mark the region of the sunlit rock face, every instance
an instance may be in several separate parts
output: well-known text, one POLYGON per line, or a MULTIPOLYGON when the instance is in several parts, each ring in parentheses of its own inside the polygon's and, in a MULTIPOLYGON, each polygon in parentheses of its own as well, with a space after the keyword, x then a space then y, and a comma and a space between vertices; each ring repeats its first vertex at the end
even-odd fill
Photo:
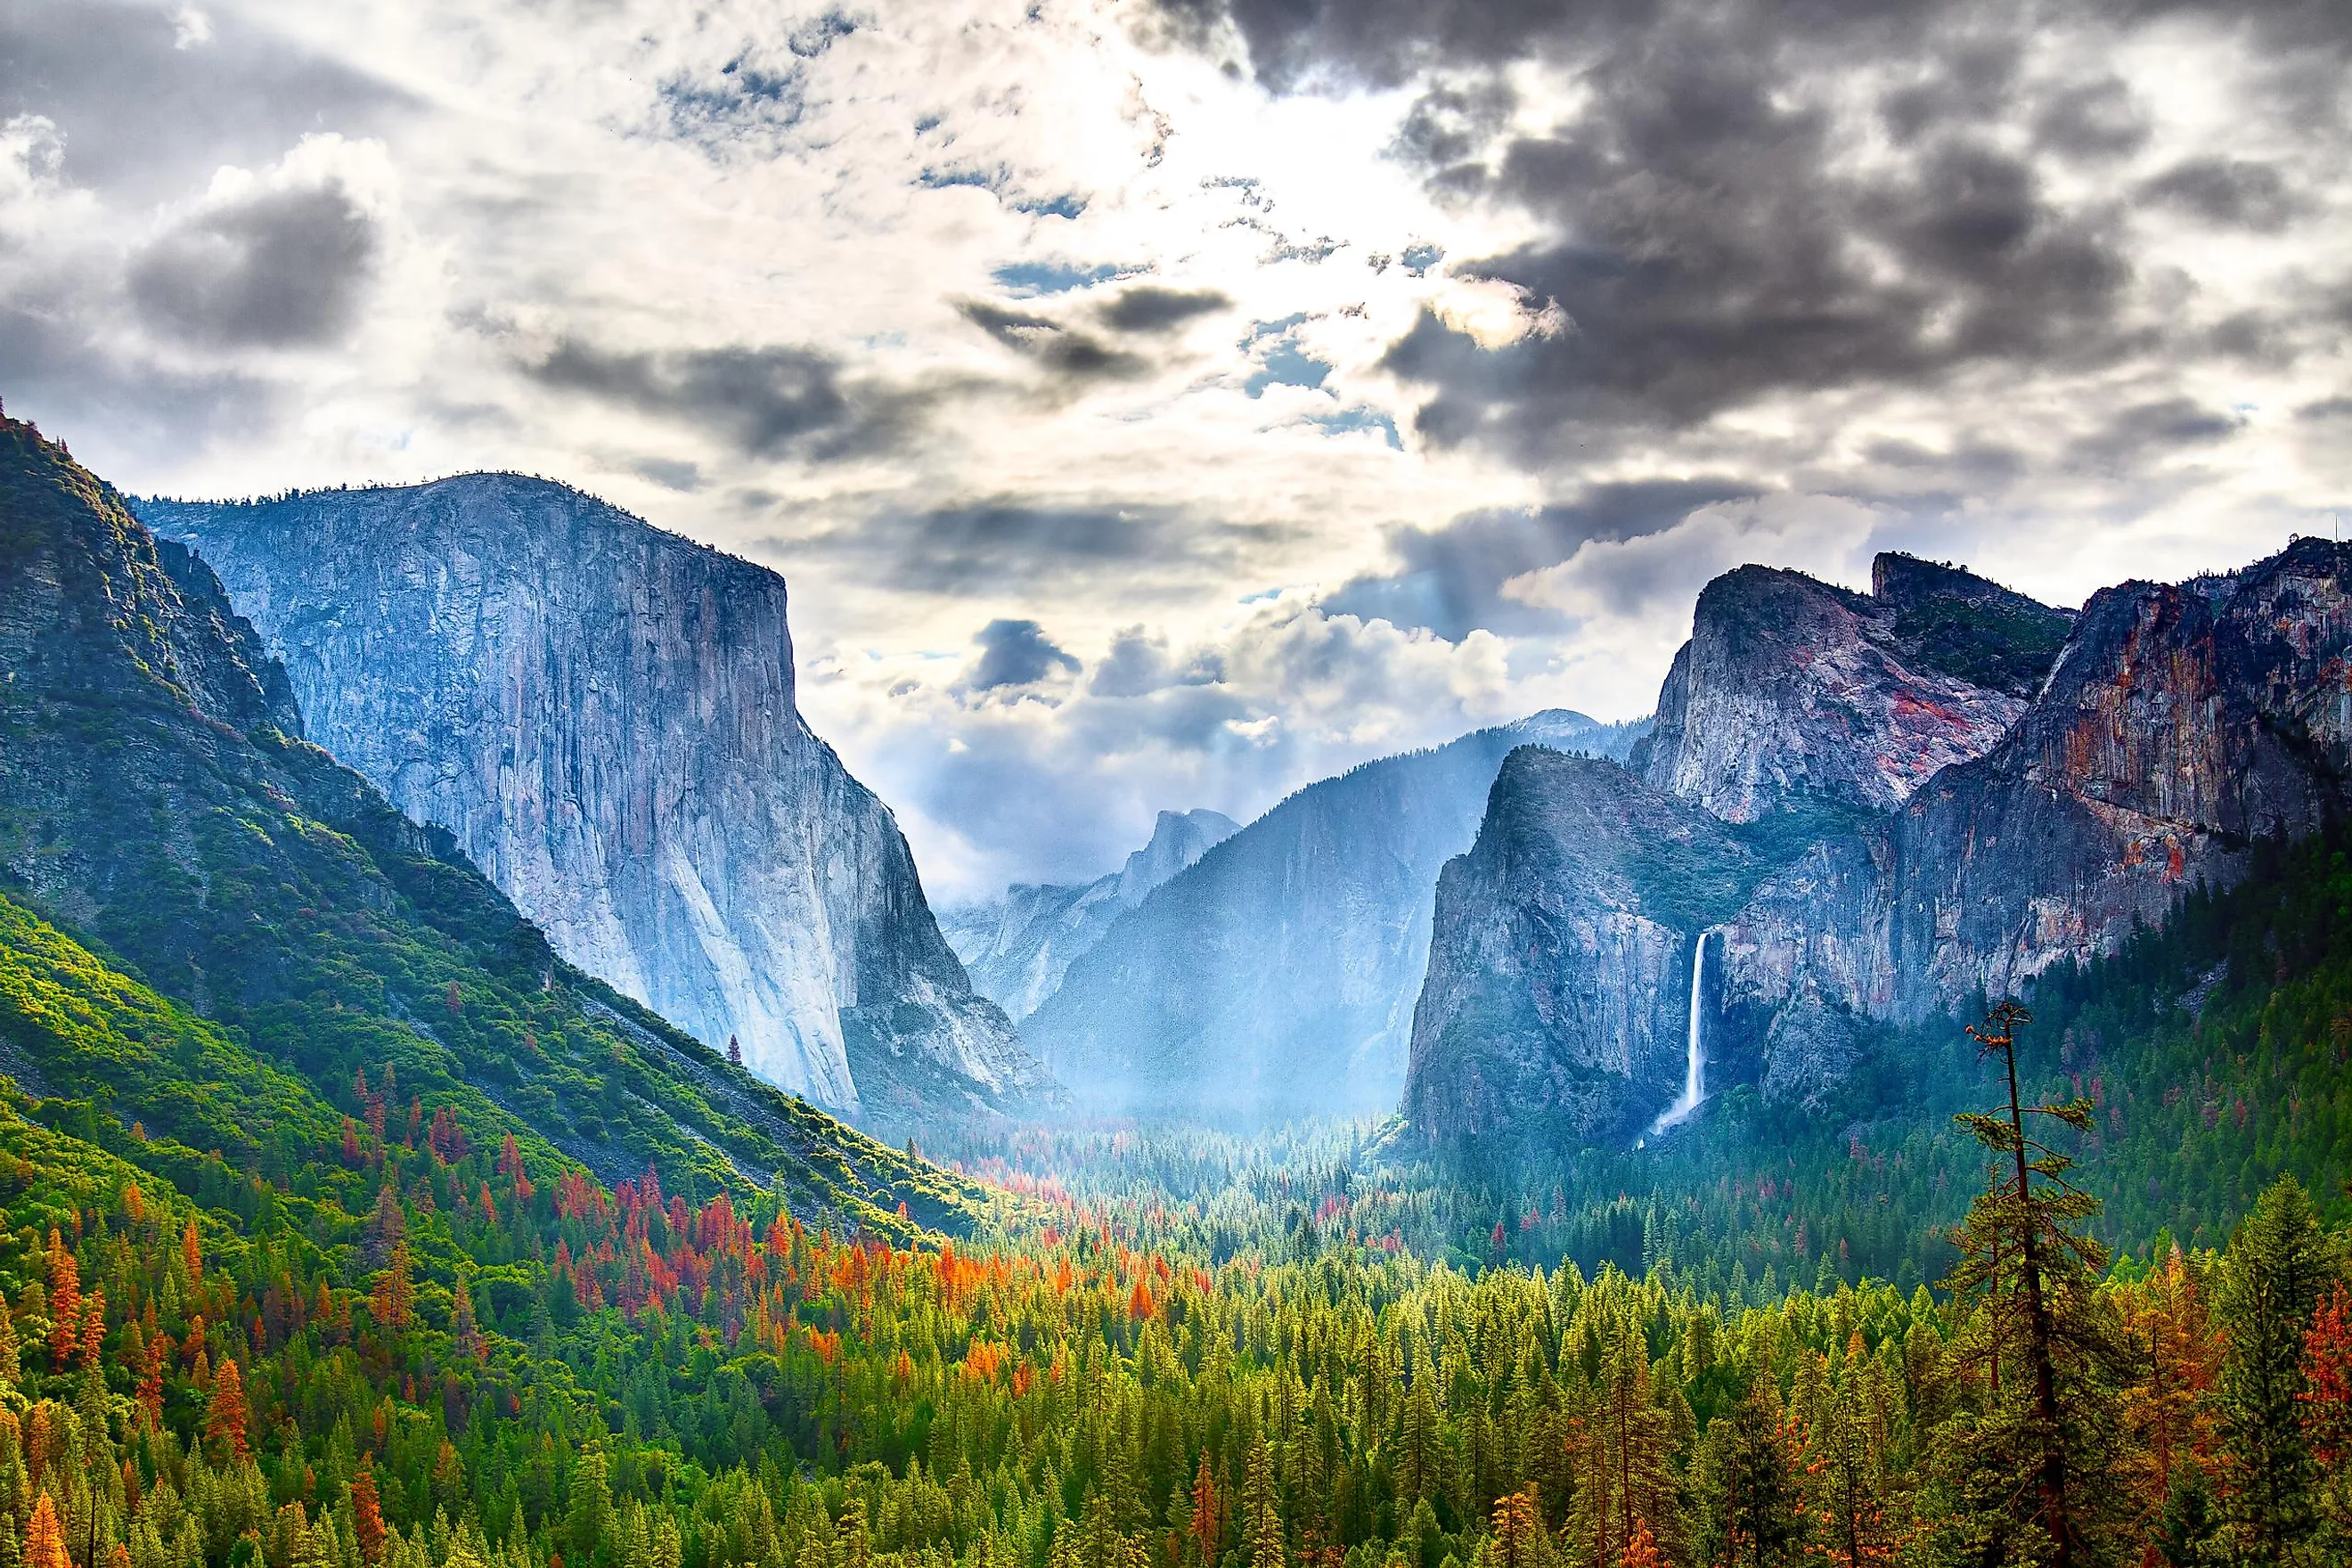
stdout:
POLYGON ((1215 811, 1159 812, 1150 842, 1129 856, 1121 869, 1083 885, 1013 884, 1002 900, 940 912, 941 929, 967 968, 975 990, 1003 1008, 1016 1023, 1025 1018, 1058 988, 1071 963, 1094 947, 1121 914, 1139 905, 1150 892, 1200 859, 1206 851, 1239 830, 1239 825, 1215 811))
POLYGON ((754 1069, 822 1104, 886 1121, 939 1105, 1016 1105, 1048 1085, 997 1007, 975 994, 929 910, 909 851, 887 808, 853 778, 797 713, 784 581, 764 568, 695 545, 562 486, 510 475, 478 475, 412 488, 320 492, 256 505, 139 504, 149 526, 195 547, 287 668, 313 737, 359 770, 415 819, 441 825, 565 956, 722 1048, 732 1038, 754 1069))
POLYGON ((1428 967, 1414 1015, 1404 1113, 1414 1125, 1447 1142, 1530 1136, 1571 1142, 1629 1141, 1673 1100, 1683 1078, 1698 934, 1739 907, 1761 869, 1758 853, 1720 818, 1655 790, 1617 763, 1528 748, 1514 752, 1500 769, 1474 848, 1446 865, 1439 881, 1428 967))
POLYGON ((1871 812, 1891 811, 1938 770, 1984 753, 2009 731, 2031 693, 2025 669, 2047 664, 2065 632, 2066 617, 1969 574, 1899 556, 1881 556, 1874 569, 1873 595, 1855 595, 1792 572, 1746 566, 1710 582, 1696 605, 1692 637, 1679 652, 1659 696, 1656 729, 1634 763, 1651 784, 1734 822, 1750 822, 1776 811, 1830 804, 1871 812))
POLYGON ((1428 958, 1433 895, 1441 867, 1470 847, 1503 758, 1520 744, 1621 752, 1640 729, 1601 725, 1579 714, 1549 711, 1425 752, 1379 760, 1300 790, 1158 888, 1071 965, 1058 988, 1023 1026, 1024 1037, 1081 1102, 1111 1110, 1250 1120, 1297 1113, 1383 1113, 1394 1109, 1404 1084, 1413 1008, 1428 958))

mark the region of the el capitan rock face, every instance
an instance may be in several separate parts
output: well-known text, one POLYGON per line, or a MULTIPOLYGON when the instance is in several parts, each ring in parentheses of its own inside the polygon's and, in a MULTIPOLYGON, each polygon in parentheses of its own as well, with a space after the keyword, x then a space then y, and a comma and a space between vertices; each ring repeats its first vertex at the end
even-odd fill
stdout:
POLYGON ((416 819, 442 826, 566 957, 720 1047, 738 1038, 748 1066, 814 1101, 885 1119, 946 1104, 1017 1105, 1049 1084, 996 1006, 977 995, 937 929, 897 823, 797 714, 784 582, 773 573, 670 535, 564 487, 512 475, 476 475, 411 488, 320 492, 255 505, 135 503, 151 528, 194 546, 285 666, 312 733, 416 819))

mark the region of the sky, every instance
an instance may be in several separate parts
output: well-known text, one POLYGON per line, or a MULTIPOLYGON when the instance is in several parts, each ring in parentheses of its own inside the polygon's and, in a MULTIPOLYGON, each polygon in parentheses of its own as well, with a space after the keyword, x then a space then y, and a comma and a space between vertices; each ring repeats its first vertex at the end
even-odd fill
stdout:
POLYGON ((129 492, 227 497, 499 468, 556 478, 788 577, 803 713, 898 814, 936 902, 1111 870, 1164 810, 1210 806, 1245 820, 1317 776, 1549 706, 1619 720, 1646 713, 1706 579, 1749 561, 1862 586, 1882 548, 1958 561, 2058 604, 2113 582, 2240 566, 2352 507, 2352 8, 2336 0, 913 0, 830 7, 741 0, 408 0, 391 5, 0 0, 0 396, 129 492))

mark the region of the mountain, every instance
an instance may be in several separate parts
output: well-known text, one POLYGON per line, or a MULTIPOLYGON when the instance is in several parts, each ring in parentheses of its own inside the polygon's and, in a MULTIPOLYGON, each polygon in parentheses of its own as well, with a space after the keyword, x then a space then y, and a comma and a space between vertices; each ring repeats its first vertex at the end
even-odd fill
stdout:
POLYGON ((1698 932, 1738 909, 1764 869, 1760 855, 1731 824, 1652 787, 1617 763, 1521 746, 1503 761, 1473 848, 1443 868, 1425 977, 1415 1006, 1403 1113, 1417 1126, 1444 1128, 1450 1137, 1491 1139, 1537 1134, 1567 1142, 1624 1141, 1671 1100, 1685 1074, 1687 1024, 1700 984, 1698 932))
MULTIPOLYGON (((2086 605, 2042 690, 2001 742, 1980 758, 1939 773, 1892 817, 1817 847, 1727 929, 1726 1000, 1737 1034, 1769 1033, 1800 991, 1822 999, 1816 1030, 1835 1054, 1861 1018, 1916 1022, 1950 1011, 1977 994, 2021 993, 2051 967, 2112 952, 2138 925, 2161 925, 2193 886, 2233 886, 2258 841, 2307 837, 2345 811, 2352 772, 2352 715, 2344 672, 2352 666, 2352 547, 2308 538, 2241 572, 2175 584, 2132 583, 2100 592, 2086 605)), ((1818 1084, 1822 1069, 1782 1068, 1784 1079, 1818 1084)))
MULTIPOLYGON (((2163 925, 2192 888, 2232 886, 2260 844, 2313 836, 2344 813, 2352 770, 2352 595, 2346 589, 2352 548, 2309 538, 2242 572, 2170 585, 2135 582, 2104 591, 2071 617, 1952 568, 1882 556, 1868 597, 1754 567, 1719 577, 1700 597, 1692 638, 1669 674, 1652 742, 1631 759, 1643 784, 1702 806, 1746 836, 1764 873, 1742 903, 1696 908, 1677 933, 1714 932, 1699 1028, 1711 1079, 1754 1084, 1765 1104, 1820 1111, 1839 1102, 1894 1027, 1927 1025, 1991 995, 2028 994, 2040 975, 2115 952, 2135 930, 2163 925)), ((1562 920, 1633 916, 1596 816, 1533 809, 1498 789, 1487 828, 1538 847, 1480 853, 1440 883, 1439 931, 1416 1043, 1415 1083, 1458 1084, 1528 1055, 1529 1019, 1570 1019, 1547 1048, 1575 1062, 1641 1059, 1666 1027, 1680 984, 1647 950, 1610 952, 1587 941, 1572 984, 1553 973, 1562 920), (1482 992, 1465 973, 1506 933, 1538 928, 1517 959, 1492 963, 1482 992), (1467 996, 1499 1024, 1491 1035, 1449 1025, 1467 996), (1611 997, 1600 1013, 1567 1006, 1593 994, 1611 997)), ((1634 1126, 1666 1087, 1634 1072, 1612 1121, 1580 1087, 1525 1078, 1526 1117, 1582 1131, 1634 1126)), ((1408 1109, 1440 1141, 1478 1136, 1492 1123, 1473 1097, 1423 1093, 1408 1109)), ((1610 810, 1649 811, 1627 782, 1614 782, 1610 810)))
POLYGON ((1146 896, 1240 828, 1221 813, 1202 809, 1183 813, 1160 812, 1149 844, 1130 855, 1120 870, 1083 885, 1013 884, 1002 900, 941 913, 941 929, 970 973, 974 989, 1002 1007, 1016 1023, 1027 1017, 1058 987, 1071 963, 1097 944, 1118 916, 1140 904, 1146 896))
POLYGON ((1859 995, 1885 980, 1869 957, 1879 868, 1868 837, 1941 777, 1997 748, 2027 711, 2073 625, 2073 617, 1959 569, 1890 553, 1874 563, 1872 594, 1859 595, 1792 572, 1746 565, 1709 583, 1660 693, 1656 724, 1619 769, 1560 770, 1535 758, 1498 780, 1476 850, 1439 881, 1434 943, 1414 1027, 1407 1120, 1442 1143, 1525 1131, 1580 1142, 1625 1140, 1665 1107, 1695 1068, 1711 1063, 1715 1080, 1759 1080, 1771 1099, 1818 1104, 1862 1057, 1859 995), (1701 934, 1720 928, 1705 970, 1694 980, 1701 934))
POLYGON ((1298 1111, 1389 1110, 1402 1087, 1413 1005, 1429 948, 1432 898, 1440 868, 1474 839, 1489 788, 1506 755, 1521 744, 1594 750, 1630 743, 1639 731, 1554 710, 1424 752, 1373 762, 1298 791, 1155 890, 1070 965, 1059 988, 1024 1023, 1024 1037, 1081 1101, 1111 1110, 1194 1110, 1214 1116, 1262 1117, 1298 1111))
POLYGON ((797 713, 784 581, 771 571, 679 539, 563 486, 509 474, 478 474, 415 487, 312 492, 258 503, 135 502, 148 526, 198 551, 285 668, 313 738, 365 776, 411 817, 443 827, 568 961, 680 1024, 714 1049, 739 1041, 744 1062, 772 1081, 839 1110, 893 1124, 971 1104, 1015 1109, 1049 1087, 996 1006, 976 994, 929 913, 909 849, 887 807, 854 778, 797 713))
POLYGON ((493 1149, 508 1135, 541 1168, 583 1168, 609 1183, 655 1169, 675 1191, 776 1193, 804 1212, 885 1234, 969 1226, 985 1191, 869 1139, 765 1083, 564 961, 440 830, 404 818, 371 784, 309 740, 287 679, 201 561, 142 528, 114 492, 21 421, 0 420, 0 1019, 8 1067, 31 1083, 90 1100, 83 1121, 133 1154, 177 1139, 280 1176, 307 1162, 350 1163, 320 1141, 363 1123, 369 1147, 419 1142, 493 1149))
POLYGON ((1656 726, 1632 763, 1653 786, 1701 805, 1728 821, 1746 822, 1773 812, 1828 805, 1879 813, 1892 810, 1939 768, 1979 755, 2008 731, 2066 633, 2068 616, 1964 572, 1889 553, 1876 559, 1872 595, 1856 595, 1793 572, 1748 565, 1713 580, 1698 598, 1691 637, 1678 653, 1658 697, 1656 726))

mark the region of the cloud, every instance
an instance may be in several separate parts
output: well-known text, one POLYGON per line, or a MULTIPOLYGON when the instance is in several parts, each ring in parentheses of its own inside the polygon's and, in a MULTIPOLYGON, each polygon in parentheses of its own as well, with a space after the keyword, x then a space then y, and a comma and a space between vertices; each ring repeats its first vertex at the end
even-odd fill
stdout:
POLYGON ((909 511, 884 510, 776 548, 778 552, 858 563, 861 574, 879 575, 914 591, 961 597, 1077 587, 1161 580, 1172 593, 1233 568, 1255 553, 1279 544, 1289 531, 1282 525, 1224 521, 1165 503, 1082 503, 1005 496, 909 511))
POLYGON ((2000 4, 1814 8, 1790 0, 1671 0, 1634 6, 1567 6, 1551 0, 1160 1, 1174 35, 1211 53, 1236 45, 1257 79, 1284 94, 1368 85, 1412 95, 1392 148, 1455 206, 1519 216, 1533 232, 1509 247, 1455 258, 1453 274, 1503 284, 1557 313, 1558 329, 1497 343, 1432 306, 1391 342, 1381 366, 1423 394, 1415 427, 1438 447, 1482 446, 1538 468, 1560 465, 1569 433, 1594 457, 1724 424, 1755 409, 1783 424, 1791 408, 1874 386, 1930 395, 1979 373, 2087 378, 2131 365, 2254 354, 2283 364, 2327 336, 2211 297, 2185 310, 2174 265, 2155 266, 2141 216, 2091 169, 2126 171, 2147 201, 2225 226, 2276 234, 2303 198, 2280 161, 2179 152, 2198 119, 2228 103, 2236 141, 2273 150, 2298 135, 2349 152, 2341 109, 2302 84, 2317 61, 2352 53, 2352 13, 2299 5, 2169 5, 2161 22, 2128 4, 2083 5, 2057 18, 2000 4), (2210 98, 2189 110, 2159 50, 2210 48, 2210 98))
POLYGON ((2201 155, 2184 160, 2140 185, 2144 197, 2184 210, 2217 226, 2240 227, 2262 233, 2275 233, 2284 226, 2296 206, 2278 169, 2260 161, 2201 155))
POLYGON ((1050 319, 1009 310, 982 300, 967 300, 958 303, 959 313, 1001 344, 1063 381, 1073 383, 1138 378, 1150 370, 1150 361, 1129 351, 1113 348, 1088 335, 1067 329, 1050 319))
POLYGON ((540 357, 523 362, 524 372, 541 384, 675 420, 709 426, 744 456, 828 461, 867 456, 909 439, 920 427, 934 395, 894 388, 846 373, 838 359, 811 348, 788 345, 733 345, 712 349, 621 352, 564 338, 540 357))
POLYGON ((979 692, 1034 686, 1059 673, 1076 675, 1083 668, 1080 661, 1053 642, 1035 620, 998 618, 988 623, 972 639, 981 651, 965 683, 969 689, 979 692))
POLYGON ((1670 530, 1700 506, 1751 493, 1753 486, 1725 478, 1626 481, 1592 486, 1574 501, 1534 508, 1484 510, 1464 515, 1438 529, 1401 528, 1389 540, 1399 569, 1353 579, 1322 601, 1328 612, 1383 619, 1402 627, 1425 627, 1454 642, 1476 629, 1505 632, 1558 629, 1557 619, 1502 593, 1506 582, 1567 559, 1590 541, 1618 542, 1670 530))
POLYGON ((1229 308, 1233 302, 1227 295, 1215 289, 1181 290, 1144 284, 1126 289, 1101 312, 1104 321, 1117 331, 1130 332, 1162 332, 1201 315, 1229 308))
POLYGON ((224 164, 250 167, 268 163, 303 135, 336 132, 356 137, 382 132, 420 108, 414 97, 364 66, 335 58, 223 7, 204 11, 97 0, 60 5, 19 0, 0 9, 0 121, 23 114, 42 115, 63 131, 72 178, 145 203, 163 199, 224 164))
POLYGON ((127 275, 131 294, 144 320, 160 330, 193 342, 223 347, 287 348, 331 345, 344 337, 355 322, 381 248, 376 225, 338 181, 314 186, 264 191, 209 208, 177 224, 133 257, 127 275))

